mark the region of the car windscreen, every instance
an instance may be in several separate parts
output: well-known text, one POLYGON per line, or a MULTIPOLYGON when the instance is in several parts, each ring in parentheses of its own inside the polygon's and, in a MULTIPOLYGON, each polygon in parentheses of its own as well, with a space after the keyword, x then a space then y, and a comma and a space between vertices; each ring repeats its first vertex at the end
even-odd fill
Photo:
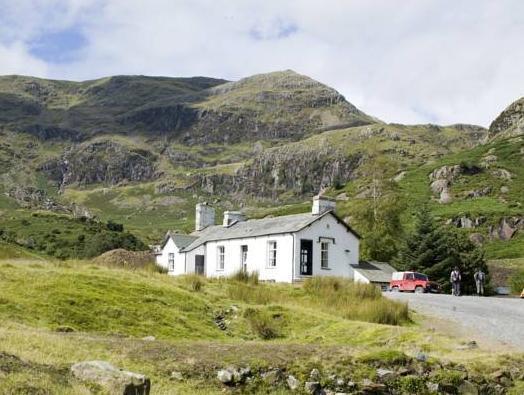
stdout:
POLYGON ((420 273, 415 273, 415 278, 416 280, 427 281, 428 279, 429 278, 425 275, 420 273))

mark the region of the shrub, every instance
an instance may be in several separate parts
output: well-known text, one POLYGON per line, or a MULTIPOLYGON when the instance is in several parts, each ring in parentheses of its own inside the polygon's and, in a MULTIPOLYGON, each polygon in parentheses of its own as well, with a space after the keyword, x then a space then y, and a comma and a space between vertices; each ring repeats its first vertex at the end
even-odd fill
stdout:
POLYGON ((521 271, 511 276, 509 280, 510 281, 511 291, 516 294, 520 294, 524 289, 524 270, 521 270, 521 271))
POLYGON ((372 352, 364 355, 359 358, 360 361, 365 363, 382 366, 397 365, 405 365, 410 362, 410 358, 404 353, 400 351, 396 350, 379 350, 381 351, 372 352))
POLYGON ((258 272, 254 271, 255 272, 248 272, 243 270, 239 270, 230 277, 231 280, 257 285, 259 282, 259 276, 258 272))
POLYGON ((275 319, 272 315, 266 312, 250 308, 247 308, 244 313, 244 317, 248 322, 252 330, 262 339, 267 340, 274 339, 281 336, 281 323, 275 319))

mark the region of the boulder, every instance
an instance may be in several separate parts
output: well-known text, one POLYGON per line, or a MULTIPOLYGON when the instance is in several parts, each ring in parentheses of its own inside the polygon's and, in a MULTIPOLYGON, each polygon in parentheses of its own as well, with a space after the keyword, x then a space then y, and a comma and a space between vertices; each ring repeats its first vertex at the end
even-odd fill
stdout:
POLYGON ((289 389, 293 391, 298 389, 300 385, 300 381, 292 375, 289 375, 286 381, 289 389))
POLYGON ((489 186, 485 187, 480 189, 468 191, 464 193, 466 198, 476 198, 489 195, 493 189, 489 186))
POLYGON ((309 381, 307 383, 306 381, 304 388, 306 393, 310 394, 317 395, 321 394, 322 389, 320 384, 319 382, 309 381))
POLYGON ((451 182, 458 176, 462 173, 462 167, 459 165, 455 165, 451 166, 443 166, 439 168, 434 170, 430 175, 429 177, 432 181, 441 179, 445 179, 451 182))
POLYGON ((320 381, 321 377, 320 371, 317 369, 315 368, 311 370, 309 377, 311 381, 320 381))
POLYGON ((447 204, 452 202, 452 198, 448 188, 446 188, 441 192, 439 200, 439 203, 443 204, 447 204))
POLYGON ((431 191, 432 189, 433 194, 438 195, 445 189, 447 189, 449 186, 449 181, 444 179, 440 179, 432 182, 430 185, 431 191))
POLYGON ((463 395, 478 395, 479 391, 476 385, 468 381, 464 381, 458 386, 457 391, 458 389, 458 394, 463 395))
POLYGON ((496 169, 492 171, 491 172, 492 176, 496 177, 497 178, 507 180, 511 180, 512 176, 512 175, 508 170, 504 169, 496 169))
POLYGON ((86 361, 74 364, 71 368, 72 375, 79 380, 85 382, 99 385, 112 394, 135 395, 147 395, 150 393, 151 383, 149 378, 142 374, 135 373, 119 369, 108 362, 104 361, 86 361))
POLYGON ((396 375, 394 371, 386 369, 380 368, 376 370, 376 372, 377 378, 381 381, 386 381, 395 377, 396 375))
POLYGON ((479 246, 483 244, 485 240, 485 238, 482 234, 478 233, 473 233, 469 235, 469 240, 476 245, 479 246))
POLYGON ((217 377, 220 382, 227 385, 235 383, 234 382, 234 373, 232 368, 228 368, 226 369, 222 369, 217 372, 217 377))
POLYGON ((279 369, 273 369, 268 371, 261 374, 261 378, 267 383, 271 385, 275 385, 283 378, 283 374, 281 370, 279 369))
POLYGON ((505 194, 509 192, 509 188, 506 186, 501 186, 500 191, 501 193, 505 194))

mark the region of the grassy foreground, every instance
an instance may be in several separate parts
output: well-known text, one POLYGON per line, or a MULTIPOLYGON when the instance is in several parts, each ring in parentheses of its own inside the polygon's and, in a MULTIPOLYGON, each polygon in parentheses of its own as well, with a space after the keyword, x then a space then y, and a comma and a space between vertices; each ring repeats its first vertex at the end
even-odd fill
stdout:
MULTIPOLYGON (((354 285, 337 279, 315 280, 300 286, 257 284, 255 279, 211 281, 192 276, 177 278, 141 270, 133 271, 98 266, 86 261, 49 262, 16 256, 0 261, 0 393, 87 394, 94 389, 73 379, 69 373, 70 365, 79 361, 99 359, 109 361, 122 368, 146 374, 152 378, 152 394, 193 393, 221 393, 225 387, 216 380, 216 370, 228 366, 250 366, 253 370, 278 367, 304 381, 313 367, 358 382, 367 379, 376 380, 376 366, 409 365, 418 352, 428 354, 428 365, 443 364, 446 376, 441 379, 450 381, 464 365, 474 374, 489 374, 495 370, 517 366, 524 373, 524 358, 480 349, 456 351, 463 341, 420 325, 420 317, 409 317, 405 306, 384 299, 371 287, 354 285), (143 339, 153 335, 157 340, 143 339)), ((287 393, 285 386, 255 380, 242 390, 253 393, 287 393)), ((415 379, 402 379, 399 385, 405 390, 422 388, 415 379)))

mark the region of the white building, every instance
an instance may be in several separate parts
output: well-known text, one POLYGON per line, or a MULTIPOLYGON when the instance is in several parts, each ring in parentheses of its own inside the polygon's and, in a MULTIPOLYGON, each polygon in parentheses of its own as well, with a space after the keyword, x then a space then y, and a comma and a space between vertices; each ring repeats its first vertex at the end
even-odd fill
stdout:
POLYGON ((246 220, 240 212, 225 211, 222 225, 215 225, 215 210, 206 203, 197 204, 195 231, 190 235, 184 235, 168 232, 160 249, 157 253, 157 263, 167 268, 170 274, 175 275, 190 273, 197 273, 212 277, 229 276, 241 270, 258 273, 261 281, 294 282, 306 277, 322 275, 331 276, 353 277, 352 265, 357 265, 359 256, 359 235, 334 213, 335 200, 318 196, 313 199, 312 213, 291 215, 253 220, 246 220))

